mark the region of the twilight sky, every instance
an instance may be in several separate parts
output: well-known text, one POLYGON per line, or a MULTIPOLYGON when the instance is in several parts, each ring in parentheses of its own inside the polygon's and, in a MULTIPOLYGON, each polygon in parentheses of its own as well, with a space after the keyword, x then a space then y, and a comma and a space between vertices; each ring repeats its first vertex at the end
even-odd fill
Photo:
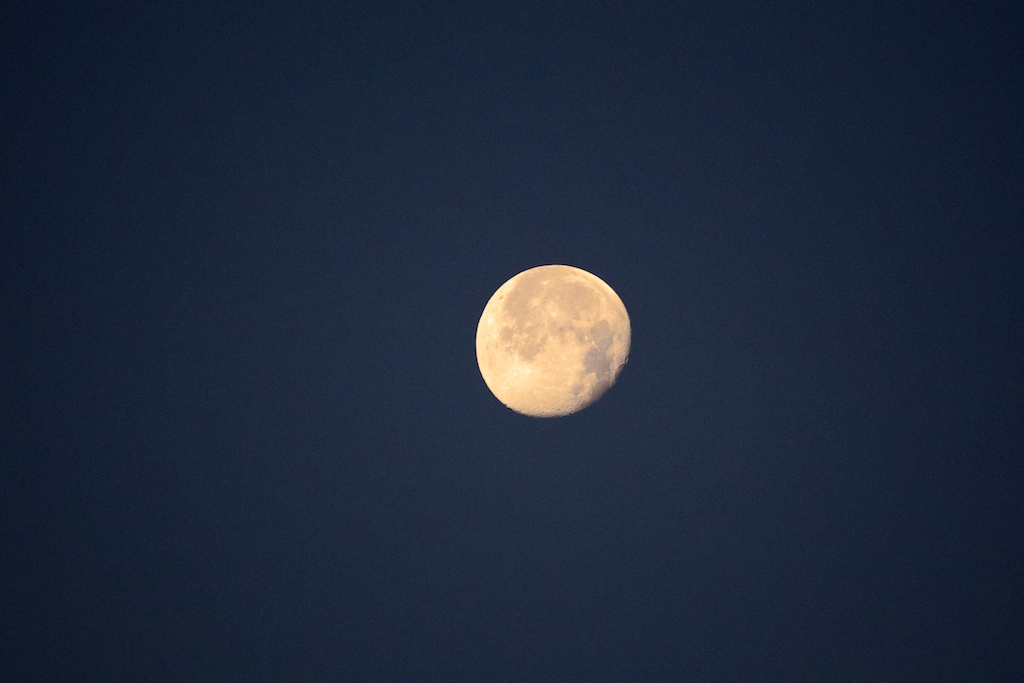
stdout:
POLYGON ((1008 680, 1024 675, 1024 418, 1024 105, 1024 12, 1017 3, 607 2, 14 3, 0 22, 0 572, 0 680, 33 680, 510 680, 1008 680), (493 398, 475 367, 475 326, 488 297, 515 272, 555 262, 594 272, 621 296, 633 321, 633 351, 618 384, 595 405, 574 416, 546 421, 516 415, 493 398))

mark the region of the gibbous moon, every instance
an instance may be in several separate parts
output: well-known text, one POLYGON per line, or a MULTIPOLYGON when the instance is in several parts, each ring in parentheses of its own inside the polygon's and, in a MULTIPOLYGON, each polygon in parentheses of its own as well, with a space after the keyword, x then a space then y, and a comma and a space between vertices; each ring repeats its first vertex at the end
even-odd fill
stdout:
POLYGON ((485 383, 499 401, 516 412, 535 417, 555 417, 576 413, 599 399, 616 380, 628 356, 631 338, 629 317, 620 298, 605 282, 589 272, 567 265, 547 265, 526 270, 511 278, 498 289, 486 304, 477 328, 476 347, 478 364, 485 383))

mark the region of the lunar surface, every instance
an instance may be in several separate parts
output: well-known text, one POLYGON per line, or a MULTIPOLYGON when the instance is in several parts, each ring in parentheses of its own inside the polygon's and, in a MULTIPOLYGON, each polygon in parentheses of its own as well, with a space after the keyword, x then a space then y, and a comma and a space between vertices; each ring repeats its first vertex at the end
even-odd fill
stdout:
POLYGON ((556 417, 574 413, 592 404, 614 384, 628 356, 631 338, 630 322, 625 307, 616 293, 603 281, 587 271, 564 265, 546 265, 520 272, 501 286, 486 304, 477 328, 476 347, 478 364, 486 385, 503 404, 517 412, 534 417, 556 417))

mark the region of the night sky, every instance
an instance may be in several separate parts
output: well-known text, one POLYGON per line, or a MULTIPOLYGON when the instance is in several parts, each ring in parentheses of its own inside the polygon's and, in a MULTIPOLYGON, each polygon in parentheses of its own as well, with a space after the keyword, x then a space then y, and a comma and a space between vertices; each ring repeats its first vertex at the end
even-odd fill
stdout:
POLYGON ((0 11, 0 677, 3 681, 1006 680, 1024 676, 1024 17, 1020 2, 716 2, 543 2, 15 3, 0 11), (601 277, 622 297, 633 323, 633 350, 617 385, 578 415, 548 420, 519 416, 492 397, 475 366, 475 326, 490 295, 514 273, 551 262, 578 266, 601 277))

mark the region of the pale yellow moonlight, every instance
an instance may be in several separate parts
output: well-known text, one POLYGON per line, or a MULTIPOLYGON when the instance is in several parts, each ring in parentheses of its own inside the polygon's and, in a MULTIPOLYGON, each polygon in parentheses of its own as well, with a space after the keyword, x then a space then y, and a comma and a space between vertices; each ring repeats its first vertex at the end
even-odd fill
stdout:
POLYGON ((630 320, 621 299, 605 282, 589 272, 567 265, 545 265, 526 270, 511 278, 496 291, 486 305, 478 325, 476 343, 478 365, 486 385, 502 403, 519 413, 536 417, 556 417, 574 413, 592 404, 615 382, 627 358, 631 340, 630 320))

